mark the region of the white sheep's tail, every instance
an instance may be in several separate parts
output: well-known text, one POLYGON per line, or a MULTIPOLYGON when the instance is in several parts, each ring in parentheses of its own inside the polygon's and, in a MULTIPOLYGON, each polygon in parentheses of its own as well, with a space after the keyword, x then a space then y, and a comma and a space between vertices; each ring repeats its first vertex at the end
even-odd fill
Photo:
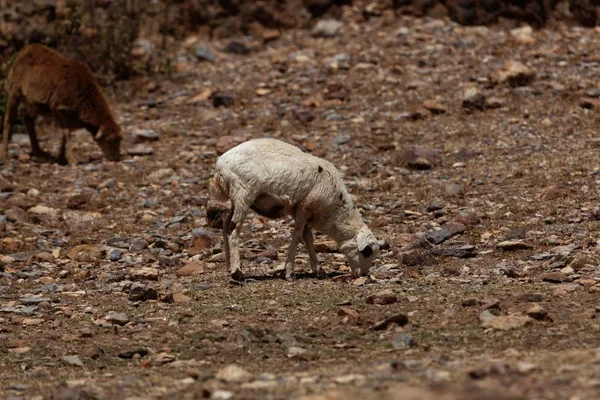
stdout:
POLYGON ((211 180, 210 185, 210 193, 212 197, 219 201, 225 202, 229 200, 229 183, 221 173, 217 172, 211 180))

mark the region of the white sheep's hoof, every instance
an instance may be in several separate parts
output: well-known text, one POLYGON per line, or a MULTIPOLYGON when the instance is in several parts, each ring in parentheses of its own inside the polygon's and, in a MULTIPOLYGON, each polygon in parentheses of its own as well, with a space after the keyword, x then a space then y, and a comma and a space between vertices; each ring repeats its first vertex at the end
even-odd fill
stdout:
POLYGON ((231 274, 231 279, 234 281, 240 282, 244 282, 244 276, 241 270, 237 269, 239 270, 237 270, 231 274))
POLYGON ((318 268, 316 272, 316 277, 319 279, 326 279, 327 277, 327 273, 322 268, 318 268))

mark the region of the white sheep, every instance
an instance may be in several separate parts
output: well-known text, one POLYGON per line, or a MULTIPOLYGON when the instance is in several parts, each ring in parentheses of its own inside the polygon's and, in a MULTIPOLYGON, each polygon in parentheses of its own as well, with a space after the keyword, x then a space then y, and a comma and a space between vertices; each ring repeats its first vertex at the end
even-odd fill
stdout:
POLYGON ((244 279, 240 263, 239 238, 243 222, 250 209, 261 215, 271 219, 289 215, 293 217, 295 224, 288 256, 285 265, 285 275, 288 280, 292 279, 297 245, 302 239, 308 251, 312 270, 320 277, 326 276, 317 259, 313 244, 312 228, 319 230, 335 240, 341 252, 347 257, 354 276, 366 275, 382 243, 376 239, 364 222, 345 186, 340 173, 330 162, 303 152, 297 147, 278 140, 264 138, 247 141, 229 150, 217 160, 215 175, 210 184, 212 195, 219 201, 231 200, 231 208, 223 224, 225 261, 231 272, 232 279, 240 281, 244 279))

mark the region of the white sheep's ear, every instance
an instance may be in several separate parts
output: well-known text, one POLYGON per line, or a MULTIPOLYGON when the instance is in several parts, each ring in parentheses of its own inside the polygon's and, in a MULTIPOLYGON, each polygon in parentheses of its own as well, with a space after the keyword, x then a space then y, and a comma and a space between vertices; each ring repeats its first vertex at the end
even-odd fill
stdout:
POLYGON ((365 228, 361 228, 356 237, 358 248, 358 250, 362 253, 365 248, 369 246, 369 248, 374 241, 374 239, 373 234, 367 229, 365 228))

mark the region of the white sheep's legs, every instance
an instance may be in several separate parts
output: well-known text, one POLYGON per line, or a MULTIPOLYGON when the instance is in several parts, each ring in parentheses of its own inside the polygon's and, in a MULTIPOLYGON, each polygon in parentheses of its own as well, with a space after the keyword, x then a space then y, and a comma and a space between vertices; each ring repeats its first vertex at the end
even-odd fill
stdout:
POLYGON ((314 248, 313 241, 313 237, 312 232, 308 225, 305 225, 303 233, 303 239, 309 255, 311 267, 313 271, 317 276, 319 278, 326 278, 326 273, 320 265, 314 248))
POLYGON ((250 198, 249 196, 240 196, 236 194, 232 198, 240 198, 244 199, 244 203, 234 203, 232 200, 232 215, 227 225, 224 225, 224 232, 228 237, 228 242, 226 246, 226 259, 227 257, 227 251, 229 254, 229 266, 232 279, 236 281, 244 281, 244 276, 241 270, 241 263, 239 242, 242 226, 245 218, 250 207, 254 201, 254 197, 250 198))
POLYGON ((226 218, 223 222, 222 230, 223 238, 223 251, 224 249, 226 267, 231 270, 231 259, 230 255, 229 236, 229 232, 230 226, 234 212, 233 204, 226 218))
POLYGON ((285 276, 286 280, 293 280, 295 259, 297 247, 303 236, 304 228, 306 225, 306 219, 302 218, 296 217, 294 230, 292 234, 292 237, 285 266, 285 276))

